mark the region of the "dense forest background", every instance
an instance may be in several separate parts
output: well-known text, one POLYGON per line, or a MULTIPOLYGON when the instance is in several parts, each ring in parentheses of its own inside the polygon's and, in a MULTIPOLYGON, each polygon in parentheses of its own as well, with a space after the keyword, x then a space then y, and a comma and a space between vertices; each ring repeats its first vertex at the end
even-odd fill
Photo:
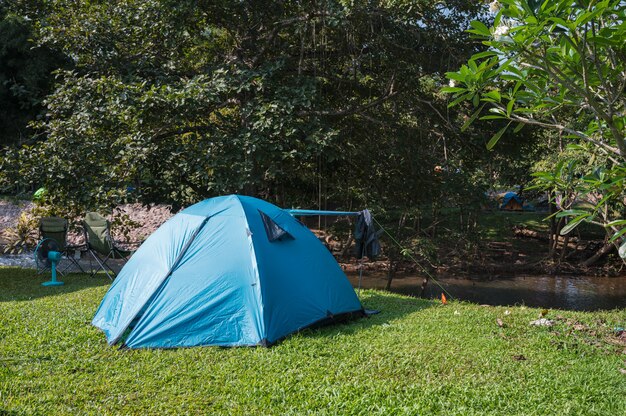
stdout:
POLYGON ((522 184, 528 177, 529 153, 532 135, 518 136, 507 144, 511 151, 487 152, 484 145, 494 127, 488 125, 460 133, 464 109, 447 110, 448 98, 439 93, 447 71, 454 70, 482 47, 465 32, 473 18, 488 18, 484 3, 460 1, 438 2, 250 2, 132 1, 128 2, 16 1, 2 7, 0 66, 2 113, 2 145, 10 147, 3 166, 4 192, 32 191, 45 186, 51 199, 83 208, 118 203, 128 198, 181 206, 215 195, 236 192, 257 195, 282 205, 362 207, 369 206, 402 209, 435 204, 474 204, 486 189, 500 183, 522 184), (28 151, 15 153, 16 145, 28 146, 28 151))
MULTIPOLYGON (((39 197, 42 204, 76 217, 88 209, 106 210, 125 202, 164 203, 179 208, 209 197, 231 193, 253 194, 285 207, 373 209, 401 240, 435 235, 442 216, 453 212, 463 238, 453 238, 464 243, 476 232, 476 219, 489 191, 526 188, 533 172, 551 170, 569 150, 563 131, 544 129, 532 124, 509 130, 506 117, 475 122, 480 96, 444 93, 460 90, 447 75, 494 47, 467 31, 479 22, 485 29, 499 19, 487 3, 458 0, 320 1, 253 2, 169 0, 94 1, 48 0, 14 0, 0 5, 0 193, 30 197, 36 189, 46 189, 39 197), (492 151, 496 131, 498 148, 492 151)), ((542 2, 503 2, 524 4, 529 13, 538 13, 542 2)))

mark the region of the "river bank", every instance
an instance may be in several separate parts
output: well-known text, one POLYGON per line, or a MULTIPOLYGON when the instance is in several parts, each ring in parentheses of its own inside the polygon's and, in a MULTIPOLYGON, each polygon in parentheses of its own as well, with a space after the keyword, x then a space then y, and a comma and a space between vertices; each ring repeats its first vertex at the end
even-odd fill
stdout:
MULTIPOLYGON (((400 274, 393 280, 390 288, 391 292, 412 296, 421 296, 431 299, 439 299, 444 291, 448 298, 480 304, 499 306, 523 305, 533 307, 583 311, 606 310, 618 308, 626 308, 626 276, 615 277, 534 275, 502 276, 497 278, 477 277, 470 279, 451 276, 437 276, 436 281, 431 279, 422 294, 421 289, 424 277, 420 275, 408 275, 400 274)), ((355 288, 383 290, 386 286, 387 280, 386 274, 365 271, 359 284, 359 272, 351 272, 347 274, 349 279, 355 288)))

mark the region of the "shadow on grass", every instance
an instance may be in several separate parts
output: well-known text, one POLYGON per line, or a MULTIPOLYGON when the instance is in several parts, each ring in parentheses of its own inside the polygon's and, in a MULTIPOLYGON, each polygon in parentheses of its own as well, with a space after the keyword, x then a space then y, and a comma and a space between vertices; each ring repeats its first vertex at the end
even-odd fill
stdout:
POLYGON ((301 332, 303 336, 315 338, 332 336, 339 333, 344 334, 354 334, 371 327, 387 324, 410 314, 424 310, 438 305, 439 301, 418 298, 401 296, 388 292, 370 290, 362 291, 361 301, 363 306, 366 310, 378 310, 379 313, 361 318, 352 319, 347 321, 306 329, 301 332))
POLYGON ((70 273, 63 276, 59 276, 58 280, 65 282, 64 286, 48 287, 41 286, 41 283, 50 280, 50 273, 37 274, 35 270, 16 267, 0 267, 0 302, 19 301, 32 300, 45 297, 60 295, 82 290, 86 288, 109 285, 112 282, 103 274, 98 274, 94 277, 81 273, 70 273))

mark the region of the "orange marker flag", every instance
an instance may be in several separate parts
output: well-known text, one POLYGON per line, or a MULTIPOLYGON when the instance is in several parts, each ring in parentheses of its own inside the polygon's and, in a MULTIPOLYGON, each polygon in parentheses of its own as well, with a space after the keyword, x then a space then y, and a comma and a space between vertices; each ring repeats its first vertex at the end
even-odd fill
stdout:
POLYGON ((441 295, 441 300, 442 304, 446 305, 447 304, 447 300, 445 295, 443 292, 441 295))

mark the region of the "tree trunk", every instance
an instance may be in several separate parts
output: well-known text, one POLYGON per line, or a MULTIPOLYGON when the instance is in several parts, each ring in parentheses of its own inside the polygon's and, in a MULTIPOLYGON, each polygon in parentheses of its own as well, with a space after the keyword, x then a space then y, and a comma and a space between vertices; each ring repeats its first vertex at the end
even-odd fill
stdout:
POLYGON ((564 239, 563 244, 560 255, 559 260, 559 262, 563 262, 566 256, 567 251, 570 237, 569 234, 564 237, 564 239))
POLYGON ((555 232, 553 236, 553 245, 551 249, 551 257, 552 259, 556 259, 558 250, 559 248, 559 244, 561 241, 560 233, 562 229, 564 226, 564 218, 560 218, 556 223, 555 232))
POLYGON ((354 237, 352 231, 353 230, 350 230, 348 238, 346 242, 344 243, 343 248, 341 255, 342 259, 348 257, 349 251, 351 247, 352 242, 354 241, 354 237))
POLYGON ((391 287, 391 284, 394 278, 397 271, 397 267, 398 263, 396 260, 391 257, 390 256, 389 263, 388 276, 385 288, 386 291, 389 291, 391 287))
POLYGON ((554 215, 557 209, 554 200, 554 193, 550 192, 549 195, 550 218, 549 244, 549 257, 552 258, 553 254, 553 250, 555 245, 556 225, 556 220, 554 215))
POLYGON ((605 239, 605 245, 601 248, 592 256, 588 259, 583 262, 582 265, 586 267, 593 265, 605 255, 615 248, 615 247, 614 243, 608 242, 608 239, 605 239))
POLYGON ((423 298, 424 296, 425 290, 429 281, 429 276, 427 275, 423 280, 422 284, 420 288, 420 292, 418 296, 418 297, 423 298))
MULTIPOLYGON (((396 260, 396 254, 402 247, 395 247, 389 250, 389 265, 387 281, 385 288, 385 290, 390 290, 391 284, 394 278, 397 271, 398 263, 396 260)), ((406 220, 408 214, 404 213, 400 216, 396 232, 396 236, 399 237, 406 220)))

